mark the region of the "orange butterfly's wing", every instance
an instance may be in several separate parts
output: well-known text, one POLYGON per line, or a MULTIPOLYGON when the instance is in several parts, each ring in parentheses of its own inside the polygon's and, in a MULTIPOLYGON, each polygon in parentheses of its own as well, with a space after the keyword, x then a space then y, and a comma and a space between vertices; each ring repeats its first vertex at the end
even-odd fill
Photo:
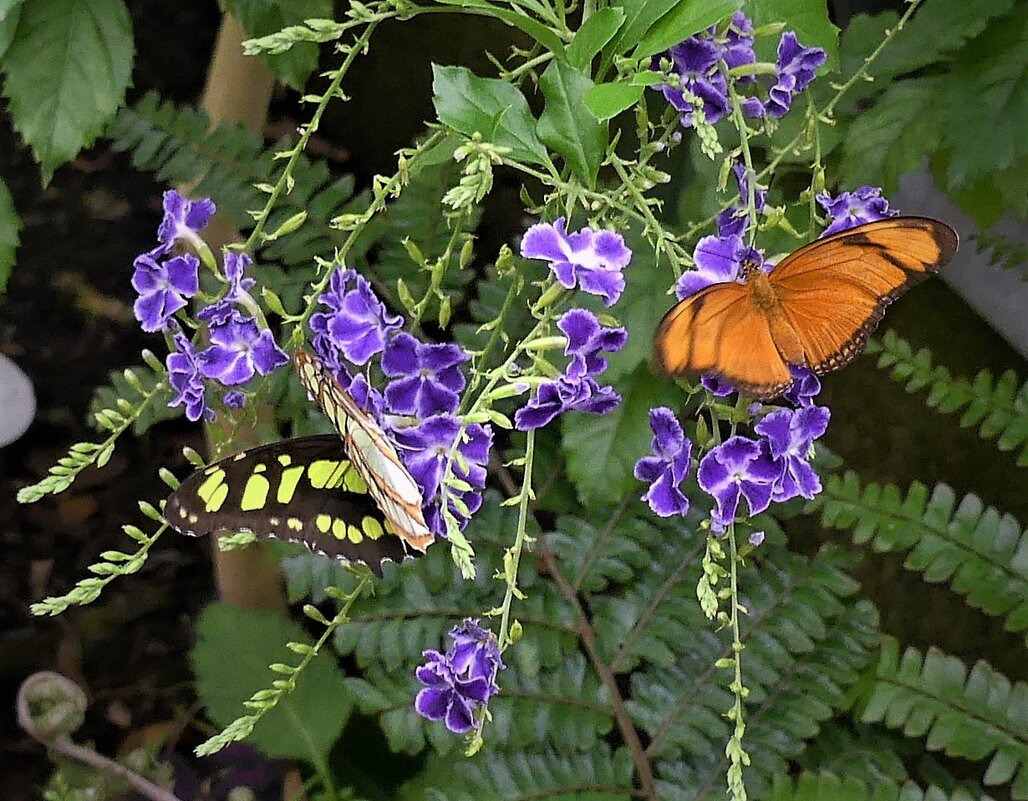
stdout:
POLYGON ((845 366, 858 355, 884 314, 885 307, 913 286, 941 269, 955 253, 958 241, 956 233, 944 223, 928 218, 907 216, 891 218, 863 225, 811 243, 787 257, 770 273, 769 280, 781 303, 784 314, 800 340, 808 368, 819 375, 845 366))
POLYGON ((739 389, 757 397, 772 397, 787 388, 792 380, 788 367, 775 346, 767 318, 753 302, 751 289, 745 285, 732 282, 710 286, 685 299, 669 311, 658 326, 654 340, 654 359, 663 372, 673 375, 716 375, 739 389))

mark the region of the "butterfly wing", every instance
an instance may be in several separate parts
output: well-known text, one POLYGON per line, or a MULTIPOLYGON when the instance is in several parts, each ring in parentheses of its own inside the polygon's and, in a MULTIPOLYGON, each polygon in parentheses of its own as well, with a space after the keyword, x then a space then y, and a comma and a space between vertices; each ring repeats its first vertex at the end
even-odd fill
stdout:
POLYGON ((380 577, 382 560, 401 561, 408 553, 401 539, 387 530, 386 519, 354 464, 343 454, 338 437, 329 435, 290 439, 244 451, 191 474, 168 499, 163 513, 170 524, 184 535, 199 536, 218 531, 249 531, 261 539, 269 537, 302 543, 317 552, 347 561, 365 563, 380 577))
POLYGON ((800 340, 809 369, 820 374, 843 367, 858 355, 881 319, 887 306, 911 287, 940 270, 955 253, 958 241, 956 233, 944 223, 928 218, 907 216, 891 218, 863 225, 811 243, 787 257, 770 274, 769 279, 781 303, 785 315, 800 340))
POLYGON ((355 468, 366 483, 370 494, 380 507, 391 529, 412 548, 423 552, 435 539, 425 523, 422 508, 423 501, 420 488, 400 459, 391 441, 375 420, 360 407, 321 363, 304 351, 298 351, 295 356, 296 367, 302 383, 334 425, 342 438, 355 468))
POLYGON ((788 367, 774 344, 768 319, 753 302, 751 290, 745 285, 732 282, 710 286, 685 299, 669 311, 658 326, 654 340, 654 359, 659 369, 670 375, 716 375, 737 388, 757 397, 771 397, 788 387, 792 380, 788 367))

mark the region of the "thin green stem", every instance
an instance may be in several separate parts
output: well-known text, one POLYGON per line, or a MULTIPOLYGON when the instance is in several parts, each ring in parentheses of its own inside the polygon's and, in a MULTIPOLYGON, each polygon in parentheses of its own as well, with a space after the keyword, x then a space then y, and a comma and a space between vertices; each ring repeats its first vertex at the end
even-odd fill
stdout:
POLYGON ((730 625, 732 633, 732 656, 734 663, 734 678, 730 687, 734 696, 734 702, 729 717, 734 724, 733 733, 727 748, 730 764, 728 775, 728 789, 734 801, 746 801, 747 795, 742 776, 742 767, 749 761, 743 749, 742 741, 745 730, 743 700, 747 693, 742 681, 742 653, 744 649, 739 622, 740 606, 738 599, 738 570, 739 558, 736 539, 734 520, 728 527, 727 536, 729 543, 730 575, 730 625))
POLYGON ((535 435, 536 431, 532 429, 527 432, 523 479, 519 500, 519 515, 514 545, 506 554, 504 560, 504 570, 506 589, 502 605, 500 628, 498 636, 499 646, 502 652, 511 644, 509 623, 512 603, 515 594, 519 594, 517 588, 517 578, 521 556, 525 543, 530 539, 527 534, 527 525, 530 503, 533 497, 532 483, 533 475, 535 435))

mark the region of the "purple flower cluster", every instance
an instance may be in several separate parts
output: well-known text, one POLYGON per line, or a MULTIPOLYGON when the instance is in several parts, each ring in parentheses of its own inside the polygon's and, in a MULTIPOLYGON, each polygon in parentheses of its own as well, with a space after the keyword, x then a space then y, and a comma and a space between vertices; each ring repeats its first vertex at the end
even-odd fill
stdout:
POLYGON ((583 309, 571 309, 562 316, 556 325, 568 338, 564 353, 571 358, 565 371, 554 380, 542 384, 527 404, 515 413, 515 427, 524 432, 545 426, 560 414, 573 410, 604 415, 618 406, 621 398, 608 386, 600 386, 595 379, 606 369, 607 360, 598 354, 602 351, 613 352, 622 349, 627 341, 627 332, 622 328, 603 327, 591 312, 583 309))
POLYGON ((481 725, 475 714, 499 691, 496 679, 499 670, 505 668, 494 634, 469 617, 449 632, 453 643, 445 655, 432 649, 422 652, 427 661, 416 669, 416 676, 424 687, 416 696, 415 709, 422 716, 432 721, 443 720, 450 731, 459 734, 464 734, 481 725))
MULTIPOLYGON (((706 123, 715 124, 730 113, 728 70, 756 63, 752 22, 741 11, 735 13, 726 32, 719 37, 715 28, 689 38, 674 46, 662 57, 670 59, 671 69, 678 77, 678 85, 658 85, 668 102, 681 114, 681 122, 684 127, 693 127, 696 105, 701 106, 706 123)), ((760 83, 767 91, 766 101, 758 95, 745 95, 741 100, 743 114, 749 118, 782 117, 790 108, 794 97, 806 89, 815 77, 815 71, 826 62, 826 54, 822 48, 801 46, 794 32, 787 32, 782 35, 778 46, 773 83, 760 83)), ((751 74, 739 78, 738 84, 759 85, 755 75, 751 74)))
POLYGON ((888 200, 882 196, 881 188, 864 185, 852 192, 844 191, 834 198, 827 194, 816 195, 817 202, 825 209, 829 216, 829 224, 821 234, 821 238, 867 223, 895 216, 898 212, 890 208, 888 200))
MULTIPOLYGON (((820 479, 809 463, 813 443, 825 433, 830 415, 828 408, 814 405, 813 399, 820 389, 820 382, 811 372, 794 368, 795 381, 787 397, 798 408, 772 408, 754 427, 757 439, 736 435, 708 451, 699 462, 697 480, 701 489, 715 500, 711 523, 715 531, 724 531, 740 513, 740 503, 745 500, 747 515, 753 516, 767 509, 772 502, 782 502, 798 496, 811 499, 821 491, 820 479)), ((653 456, 644 456, 636 462, 635 477, 650 484, 643 498, 658 516, 684 515, 690 506, 680 487, 689 470, 692 446, 671 410, 660 406, 649 413, 654 436, 652 443, 653 456)), ((716 394, 727 394, 732 389, 716 382, 709 389, 716 394)))
POLYGON ((368 281, 354 271, 338 269, 330 277, 328 290, 318 298, 325 310, 313 314, 310 323, 314 351, 361 406, 373 413, 401 447, 399 454, 422 491, 426 524, 436 535, 447 536, 447 516, 456 521, 461 530, 481 504, 492 440, 491 428, 476 423, 465 425, 455 416, 467 381, 460 367, 471 357, 456 344, 427 344, 400 330, 404 319, 389 312, 368 281), (353 369, 366 364, 379 354, 382 371, 389 380, 383 395, 353 369), (396 416, 414 416, 419 422, 414 426, 393 426, 396 416), (455 481, 446 482, 447 472, 455 481))
POLYGON ((538 223, 529 228, 522 239, 521 255, 526 258, 547 260, 558 282, 566 288, 580 287, 582 291, 602 297, 606 306, 612 306, 620 297, 626 285, 622 271, 631 260, 632 252, 625 244, 622 236, 613 231, 584 228, 570 235, 566 231, 565 218, 560 217, 553 223, 538 223))

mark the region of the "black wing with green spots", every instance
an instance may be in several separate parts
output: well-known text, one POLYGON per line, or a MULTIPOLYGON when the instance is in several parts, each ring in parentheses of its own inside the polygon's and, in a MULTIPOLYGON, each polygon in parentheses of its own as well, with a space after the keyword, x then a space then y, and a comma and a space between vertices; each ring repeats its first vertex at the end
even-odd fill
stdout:
POLYGON ((219 531, 250 531, 259 538, 270 537, 302 543, 319 553, 347 561, 365 563, 380 577, 382 560, 400 561, 407 556, 420 555, 407 550, 368 491, 367 484, 352 465, 338 436, 326 435, 285 440, 247 450, 213 464, 187 478, 167 500, 164 514, 170 525, 185 535, 198 536, 219 531))

